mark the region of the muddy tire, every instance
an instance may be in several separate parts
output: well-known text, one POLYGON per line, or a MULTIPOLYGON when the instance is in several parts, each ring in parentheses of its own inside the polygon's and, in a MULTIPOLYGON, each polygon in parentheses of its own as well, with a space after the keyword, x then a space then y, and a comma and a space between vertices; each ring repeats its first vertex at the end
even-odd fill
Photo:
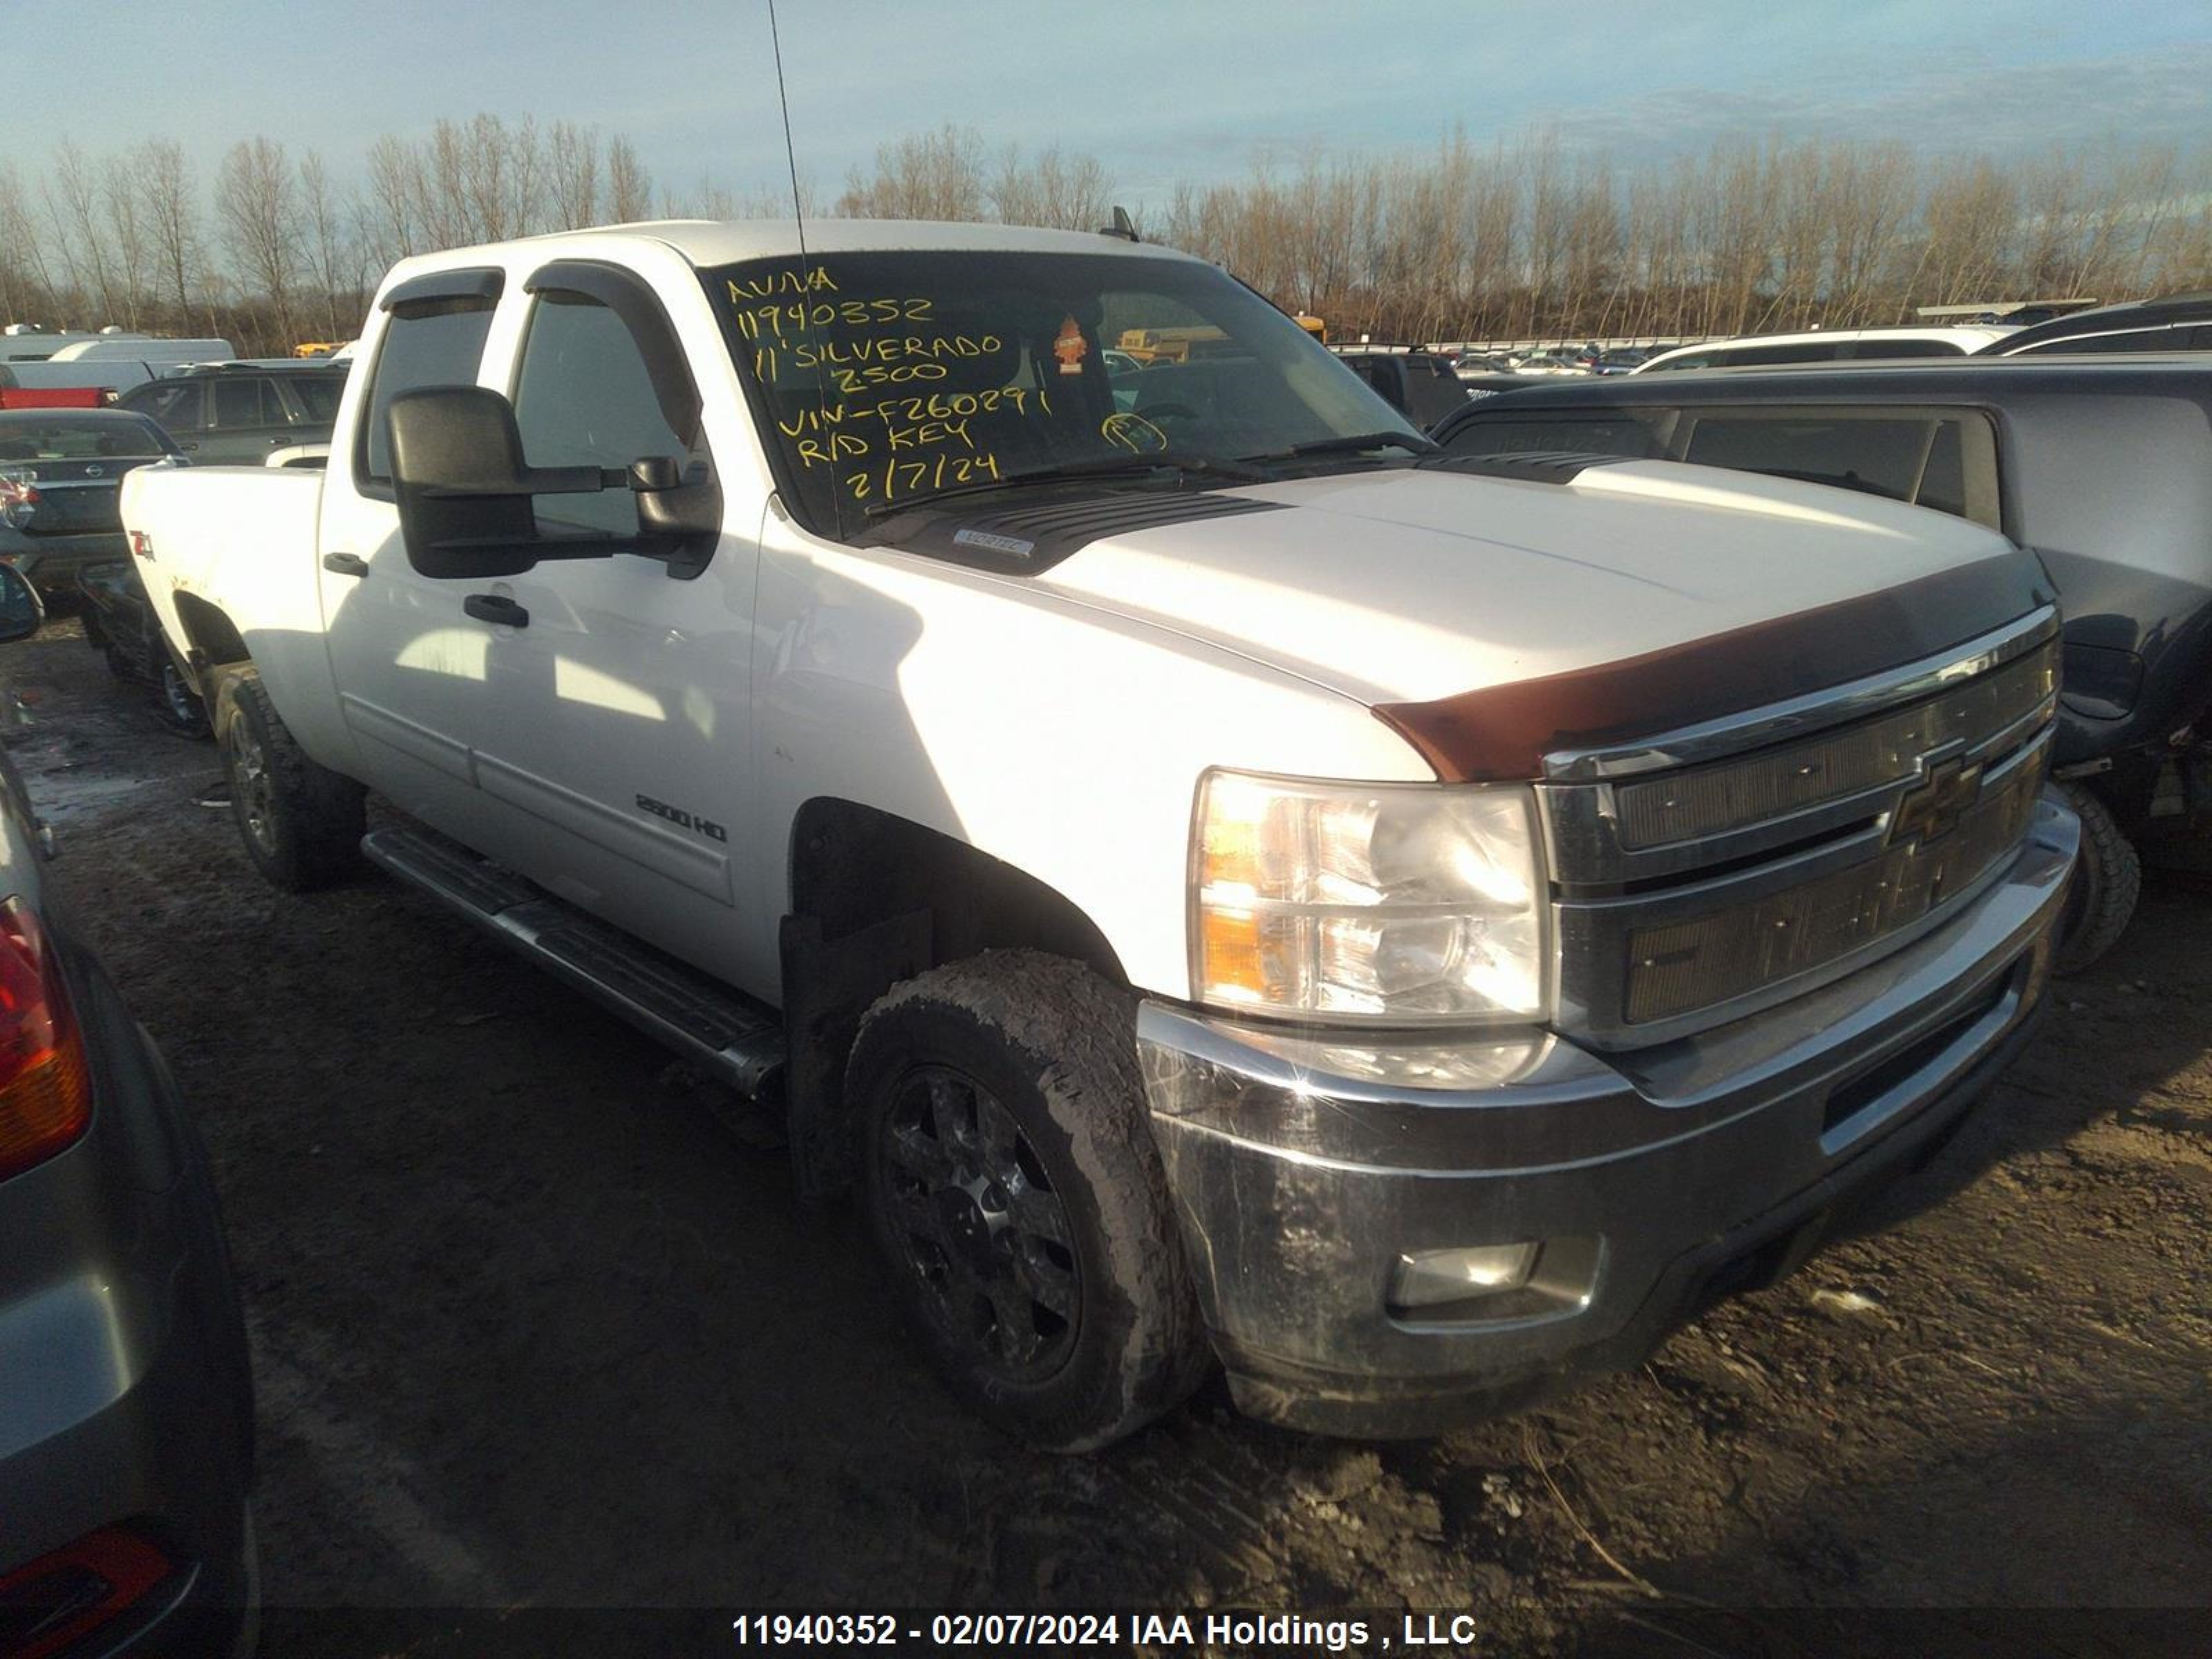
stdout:
POLYGON ((234 811, 249 856, 270 883, 289 891, 307 891, 332 884, 353 872, 360 863, 359 843, 365 831, 365 792, 362 786, 316 763, 301 749, 274 709, 257 675, 250 672, 226 679, 220 695, 216 731, 234 811))
POLYGON ((1211 1359, 1145 1107, 1130 999, 1075 962, 1031 951, 995 951, 929 971, 890 990, 866 1015, 848 1066, 846 1098, 860 1131, 862 1201, 910 1323, 954 1389, 985 1419, 1043 1449, 1085 1452, 1127 1436, 1181 1403, 1203 1376, 1211 1359))
POLYGON ((2060 920, 2055 969, 2061 975, 2079 973, 2094 963, 2118 940, 2134 914, 2140 893, 2142 872, 2139 854, 2102 801, 2081 785, 2069 782, 2061 786, 2081 823, 2081 849, 2060 920))

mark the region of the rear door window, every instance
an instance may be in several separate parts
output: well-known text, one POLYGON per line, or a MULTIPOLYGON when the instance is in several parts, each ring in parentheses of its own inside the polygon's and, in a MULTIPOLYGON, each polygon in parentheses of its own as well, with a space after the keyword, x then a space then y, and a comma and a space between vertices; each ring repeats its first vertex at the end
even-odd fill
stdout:
POLYGON ((1931 508, 1999 527, 1995 434, 1986 416, 1967 411, 1905 410, 1874 411, 1729 408, 1685 411, 1676 459, 1857 490, 1931 508))
POLYGON ((1637 410, 1571 415, 1547 419, 1519 418, 1474 419, 1454 431, 1444 444, 1449 452, 1467 454, 1495 454, 1556 452, 1616 455, 1644 459, 1664 455, 1664 442, 1655 432, 1655 426, 1673 417, 1671 409, 1649 408, 1637 410))
POLYGON ((126 406, 148 416, 172 434, 198 430, 202 427, 204 404, 204 384, 197 380, 157 383, 143 394, 126 400, 126 406))
POLYGON ((1409 361, 1407 382, 1408 413, 1415 423, 1426 429, 1468 402, 1466 390, 1454 372, 1440 360, 1431 358, 1409 361))
POLYGON ((303 376, 290 382, 290 387, 304 413, 305 422, 315 424, 329 424, 335 422, 343 385, 343 380, 324 376, 303 376))

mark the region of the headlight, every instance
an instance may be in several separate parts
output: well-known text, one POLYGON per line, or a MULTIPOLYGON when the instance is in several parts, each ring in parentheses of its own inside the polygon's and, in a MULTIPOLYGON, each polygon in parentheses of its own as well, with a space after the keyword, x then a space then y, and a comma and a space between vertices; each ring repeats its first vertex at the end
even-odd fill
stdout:
POLYGON ((1194 994, 1200 1001, 1266 1012, 1404 1025, 1527 1023, 1546 1015, 1547 908, 1532 791, 1516 786, 1384 785, 1290 781, 1214 770, 1200 782, 1194 838, 1191 930, 1194 994))

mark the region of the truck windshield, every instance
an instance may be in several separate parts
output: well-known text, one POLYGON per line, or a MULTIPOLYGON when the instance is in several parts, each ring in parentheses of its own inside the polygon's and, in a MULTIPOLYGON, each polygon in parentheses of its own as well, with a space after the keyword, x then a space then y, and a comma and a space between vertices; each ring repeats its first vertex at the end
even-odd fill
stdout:
POLYGON ((1124 254, 1037 253, 970 250, 842 252, 744 262, 704 273, 741 374, 756 401, 787 498, 810 528, 831 536, 943 492, 1054 483, 1060 472, 1091 488, 1125 488, 1173 475, 1216 485, 1265 476, 1270 465, 1358 465, 1361 453, 1427 447, 1407 422, 1295 322, 1212 265, 1124 254))

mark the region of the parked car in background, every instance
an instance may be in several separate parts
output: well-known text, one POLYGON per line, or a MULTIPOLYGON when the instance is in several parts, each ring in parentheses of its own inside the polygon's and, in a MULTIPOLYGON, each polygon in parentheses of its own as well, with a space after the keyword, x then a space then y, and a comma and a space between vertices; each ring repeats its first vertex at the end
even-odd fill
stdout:
POLYGON ((304 359, 295 365, 228 363, 191 369, 132 388, 119 398, 118 406, 147 416, 161 426, 185 453, 202 464, 259 464, 272 449, 328 441, 348 370, 304 359))
POLYGON ((1534 350, 1513 356, 1510 360, 1514 372, 1522 375, 1543 376, 1584 375, 1590 372, 1571 350, 1563 348, 1556 350, 1534 350))
POLYGON ((1425 429, 1468 402, 1470 388, 1455 372, 1452 360, 1440 354, 1413 350, 1338 349, 1338 356, 1363 380, 1417 426, 1425 429))
POLYGON ((85 567, 77 583, 83 605, 82 617, 87 644, 103 653, 109 667, 119 680, 152 689, 167 726, 181 737, 201 738, 209 735, 208 716, 191 682, 175 660, 153 611, 134 560, 125 559, 85 567))
POLYGON ((84 362, 37 361, 0 362, 0 392, 19 394, 9 399, 9 406, 17 406, 22 392, 82 392, 93 394, 98 403, 112 402, 118 392, 155 379, 164 371, 161 367, 131 360, 101 359, 84 362))
POLYGON ((117 506, 120 482, 129 471, 152 462, 177 459, 179 449, 155 422, 137 413, 110 410, 0 410, 0 562, 16 568, 46 596, 73 590, 84 567, 125 556, 127 550, 117 506))
POLYGON ((1823 331, 1742 337, 1676 348, 1650 357, 1632 372, 1638 374, 1839 361, 1889 360, 1959 356, 1984 350, 2015 331, 2002 325, 1962 325, 1946 327, 1898 327, 1823 331))
MULTIPOLYGON (((252 1398, 246 1340, 206 1154, 163 1060, 70 924, 42 859, 43 835, 12 762, 0 748, 0 1654, 32 1659, 137 1655, 238 1656, 251 1649, 258 1589, 252 1511, 252 1398)), ((25 638, 40 623, 37 595, 17 573, 0 566, 0 640, 25 638)))
POLYGON ((2212 291, 2198 291, 2076 312, 2019 331, 1990 349, 1996 355, 2011 356, 2129 352, 2212 351, 2212 291))
POLYGON ((1632 373, 1650 359, 1652 352, 1640 349, 1624 348, 1605 350, 1591 364, 1593 372, 1600 375, 1611 375, 1632 373))
POLYGON ((2212 361, 1961 357, 1930 364, 1759 370, 1533 388, 1507 404, 1464 410, 1433 434, 1457 453, 1573 452, 1686 461, 1819 483, 1915 503, 2000 530, 2039 555, 2060 590, 2066 641, 2055 769, 2085 823, 2084 854, 2061 949, 2067 967, 2081 968, 2112 945, 2127 922, 2139 884, 2138 842, 2212 847, 2212 361))

